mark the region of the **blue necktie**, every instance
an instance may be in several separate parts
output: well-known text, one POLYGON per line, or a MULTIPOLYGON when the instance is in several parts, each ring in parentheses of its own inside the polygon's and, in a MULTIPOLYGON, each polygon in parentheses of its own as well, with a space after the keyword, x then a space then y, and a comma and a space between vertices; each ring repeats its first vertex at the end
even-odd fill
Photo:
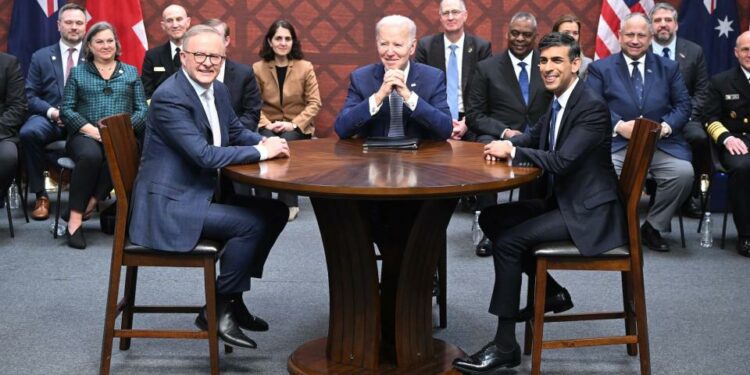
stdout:
POLYGON ((518 63, 521 68, 518 78, 519 83, 521 90, 522 95, 524 99, 524 103, 528 105, 529 85, 529 79, 528 74, 525 68, 527 64, 523 61, 518 63))
POLYGON ((556 98, 552 104, 552 109, 550 118, 549 135, 549 145, 548 150, 555 150, 556 134, 555 136, 556 128, 557 115, 561 107, 559 102, 556 98))
POLYGON ((664 57, 668 59, 672 59, 670 57, 670 49, 668 47, 664 47, 662 52, 664 57))
POLYGON ((389 97, 390 121, 390 126, 388 132, 388 137, 404 137, 403 120, 403 99, 396 90, 392 90, 389 97))
POLYGON ((632 61, 633 68, 631 74, 631 82, 635 91, 639 106, 643 100, 643 93, 644 89, 643 84, 643 80, 639 70, 638 65, 641 63, 637 61, 632 61))
POLYGON ((451 114, 451 117, 456 120, 458 119, 458 91, 459 87, 458 78, 458 70, 457 57, 455 51, 458 46, 452 43, 449 47, 451 51, 449 57, 447 67, 447 99, 451 114))

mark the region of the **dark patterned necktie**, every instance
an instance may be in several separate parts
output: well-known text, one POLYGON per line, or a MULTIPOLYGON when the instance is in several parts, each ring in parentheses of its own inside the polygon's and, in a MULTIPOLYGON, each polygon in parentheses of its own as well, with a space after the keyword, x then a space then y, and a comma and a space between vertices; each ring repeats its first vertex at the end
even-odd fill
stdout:
POLYGON ((174 68, 179 69, 181 67, 180 52, 181 50, 178 46, 175 50, 175 54, 173 57, 174 68))
POLYGON ((556 98, 552 104, 552 109, 550 118, 549 135, 549 150, 554 150, 555 148, 556 136, 555 131, 556 133, 556 128, 557 116, 561 107, 559 102, 556 98))
POLYGON ((639 70, 638 65, 641 63, 637 61, 634 61, 630 64, 634 66, 631 73, 631 82, 637 98, 639 104, 641 104, 643 100, 643 93, 644 89, 643 84, 643 80, 639 70))
POLYGON ((527 72, 525 68, 527 64, 523 61, 518 63, 521 68, 518 78, 519 83, 521 90, 522 95, 524 99, 524 103, 528 105, 529 95, 529 77, 527 72))
POLYGON ((403 99, 396 90, 392 90, 389 97, 390 119, 390 126, 388 132, 388 137, 404 137, 403 120, 403 99))

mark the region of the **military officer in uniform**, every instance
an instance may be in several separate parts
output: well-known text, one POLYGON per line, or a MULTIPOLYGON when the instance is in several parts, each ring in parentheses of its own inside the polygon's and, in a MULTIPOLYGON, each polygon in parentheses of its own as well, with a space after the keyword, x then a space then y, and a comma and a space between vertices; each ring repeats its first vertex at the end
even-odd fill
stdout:
POLYGON ((738 37, 734 51, 740 65, 718 74, 712 78, 711 98, 707 110, 707 119, 706 128, 709 135, 716 143, 720 151, 720 159, 722 163, 729 172, 729 198, 732 203, 732 211, 738 235, 737 252, 743 256, 750 257, 750 196, 745 189, 750 185, 750 155, 747 150, 750 145, 750 31, 746 31, 738 37))

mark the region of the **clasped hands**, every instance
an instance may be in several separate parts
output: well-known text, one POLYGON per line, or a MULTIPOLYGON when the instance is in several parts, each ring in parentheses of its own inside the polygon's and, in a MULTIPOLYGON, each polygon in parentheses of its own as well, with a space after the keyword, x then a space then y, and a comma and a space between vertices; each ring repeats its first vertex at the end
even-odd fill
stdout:
POLYGON ((392 69, 386 71, 383 78, 383 82, 378 90, 375 94, 375 98, 378 105, 384 101, 390 94, 392 90, 395 90, 403 99, 406 103, 411 96, 411 92, 406 85, 406 77, 403 71, 398 69, 392 69))
MULTIPOLYGON (((616 125, 616 132, 621 136, 626 139, 631 139, 633 131, 635 122, 635 120, 630 120, 628 121, 622 121, 616 125)), ((658 138, 664 138, 670 134, 670 128, 666 124, 662 123, 660 133, 658 138)))
POLYGON ((511 157, 512 150, 514 146, 510 141, 504 140, 497 140, 485 145, 483 154, 486 161, 496 161, 500 159, 510 159, 511 157))
POLYGON ((286 140, 282 138, 278 137, 265 137, 258 143, 266 148, 267 153, 267 159, 281 158, 290 157, 290 152, 288 144, 286 140))
POLYGON ((276 134, 293 131, 295 128, 294 123, 286 121, 277 121, 265 126, 268 130, 276 134))

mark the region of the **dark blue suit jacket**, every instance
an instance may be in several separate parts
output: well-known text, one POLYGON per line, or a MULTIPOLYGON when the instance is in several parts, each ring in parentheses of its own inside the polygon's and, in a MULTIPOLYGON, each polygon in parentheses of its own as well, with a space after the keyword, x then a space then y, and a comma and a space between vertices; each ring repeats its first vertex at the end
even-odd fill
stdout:
MULTIPOLYGON (((28 102, 28 109, 29 115, 38 115, 46 118, 47 112, 51 107, 59 107, 62 101, 64 88, 64 74, 62 64, 62 55, 59 46, 59 42, 55 44, 39 49, 32 55, 31 62, 27 75, 25 91, 28 102)), ((84 53, 79 53, 79 63, 85 63, 84 53)))
POLYGON ((254 74, 252 70, 249 66, 235 62, 231 60, 226 60, 225 69, 224 83, 229 90, 233 108, 241 123, 247 128, 253 131, 257 131, 258 124, 260 117, 260 112, 262 104, 260 91, 254 74))
MULTIPOLYGON (((427 139, 445 140, 450 137, 452 130, 452 122, 446 96, 446 90, 444 73, 438 69, 411 61, 406 85, 420 97, 414 113, 404 104, 403 116, 406 136, 427 139)), ((383 101, 381 108, 374 116, 370 116, 369 105, 369 97, 379 89, 382 83, 385 72, 383 64, 377 63, 358 68, 350 75, 350 83, 345 103, 335 122, 335 130, 340 138, 350 138, 356 135, 361 137, 374 136, 387 136, 390 123, 390 108, 387 99, 383 101)))
POLYGON ((146 133, 140 167, 132 195, 132 210, 129 231, 130 239, 134 243, 156 249, 175 251, 189 251, 195 246, 200 236, 208 207, 211 202, 217 183, 217 170, 227 165, 259 161, 260 155, 253 146, 262 139, 259 135, 245 128, 239 121, 231 107, 231 101, 226 86, 218 82, 214 82, 215 103, 221 126, 221 147, 214 147, 209 123, 199 98, 182 71, 178 71, 162 83, 152 97, 147 123, 146 133))
POLYGON ((516 148, 513 164, 520 166, 535 166, 554 176, 553 192, 548 192, 548 200, 554 198, 573 242, 584 256, 596 255, 627 243, 628 236, 626 215, 620 198, 617 178, 611 159, 611 138, 610 116, 607 106, 596 93, 579 80, 568 100, 560 124, 555 150, 549 151, 548 137, 551 110, 547 111, 529 131, 510 140, 516 148))
MULTIPOLYGON (((628 121, 643 117, 660 123, 665 121, 672 129, 672 133, 669 137, 658 139, 657 148, 679 159, 691 160, 690 147, 683 137, 682 130, 691 115, 691 100, 677 63, 655 55, 649 50, 646 55, 645 65, 643 102, 637 102, 635 92, 630 80, 629 70, 622 53, 612 55, 589 65, 586 83, 608 103, 611 114, 612 128, 619 120, 628 121)), ((619 135, 613 138, 612 151, 616 152, 626 147, 628 140, 619 135)))

